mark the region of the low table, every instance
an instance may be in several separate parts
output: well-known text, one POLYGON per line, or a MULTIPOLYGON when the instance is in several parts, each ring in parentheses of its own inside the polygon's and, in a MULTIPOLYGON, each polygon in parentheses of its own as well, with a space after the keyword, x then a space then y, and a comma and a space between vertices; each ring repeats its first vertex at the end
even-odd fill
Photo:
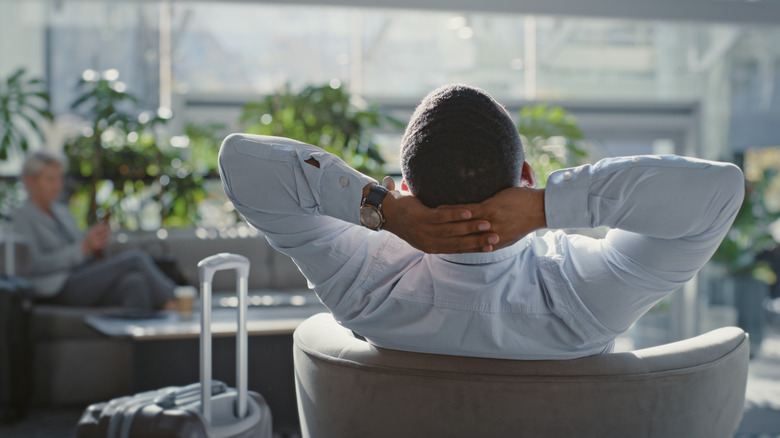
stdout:
MULTIPOLYGON (((86 324, 103 334, 113 338, 127 338, 137 341, 153 341, 175 339, 200 338, 200 313, 198 304, 191 318, 183 319, 178 312, 170 311, 149 312, 147 316, 131 312, 120 312, 85 316, 86 324)), ((264 291, 251 293, 248 298, 247 326, 249 336, 258 335, 291 334, 302 321, 313 315, 327 310, 312 291, 290 292, 268 292, 264 291)), ((215 294, 212 303, 212 337, 236 336, 237 324, 237 299, 234 295, 222 294, 215 294)))
MULTIPOLYGON (((250 293, 248 310, 249 388, 262 394, 271 408, 275 432, 296 431, 299 426, 295 393, 292 345, 292 333, 299 324, 312 315, 327 311, 312 292, 271 292, 264 291, 250 293)), ((197 307, 190 319, 182 319, 177 312, 159 312, 152 317, 136 319, 124 314, 88 315, 85 319, 86 324, 108 337, 132 341, 133 374, 132 379, 133 392, 138 392, 170 386, 180 386, 199 381, 200 312, 197 307)), ((235 337, 237 326, 237 300, 235 296, 215 294, 212 311, 212 362, 213 378, 235 387, 235 337)))

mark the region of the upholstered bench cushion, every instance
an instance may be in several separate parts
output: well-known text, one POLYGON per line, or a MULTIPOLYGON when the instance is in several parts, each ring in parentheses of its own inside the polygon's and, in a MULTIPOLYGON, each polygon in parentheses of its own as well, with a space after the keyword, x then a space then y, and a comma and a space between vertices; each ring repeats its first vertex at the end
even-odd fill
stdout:
POLYGON ((66 339, 104 339, 105 335, 99 333, 84 322, 85 316, 120 310, 115 308, 97 308, 75 307, 40 304, 33 306, 32 331, 33 338, 37 340, 66 339))

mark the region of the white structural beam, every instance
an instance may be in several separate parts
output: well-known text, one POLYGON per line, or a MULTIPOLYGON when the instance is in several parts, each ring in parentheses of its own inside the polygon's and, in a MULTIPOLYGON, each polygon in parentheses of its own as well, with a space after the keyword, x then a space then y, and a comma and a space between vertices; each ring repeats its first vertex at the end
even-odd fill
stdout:
MULTIPOLYGON (((780 26, 780 3, 772 1, 704 0, 483 0, 473 0, 228 0, 232 2, 247 3, 268 3, 322 6, 369 7, 397 9, 438 10, 470 12, 501 13, 630 19, 641 20, 676 21, 741 24, 754 24, 772 26, 780 26)), ((156 2, 160 0, 130 0, 141 2, 156 2)), ((190 2, 194 0, 172 0, 190 2)))

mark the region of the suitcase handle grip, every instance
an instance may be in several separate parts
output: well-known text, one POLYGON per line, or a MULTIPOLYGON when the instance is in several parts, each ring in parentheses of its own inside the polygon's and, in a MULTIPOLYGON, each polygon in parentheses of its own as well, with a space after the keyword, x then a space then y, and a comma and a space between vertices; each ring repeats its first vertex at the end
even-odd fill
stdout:
POLYGON ((201 286, 201 337, 200 341, 201 407, 203 416, 207 424, 211 424, 212 417, 211 406, 211 395, 209 389, 212 385, 212 342, 211 329, 212 281, 215 273, 222 270, 236 270, 238 302, 237 310, 238 314, 236 344, 236 358, 237 418, 244 418, 247 414, 248 372, 248 355, 247 312, 248 278, 250 262, 247 258, 238 254, 220 253, 201 260, 198 264, 198 269, 201 286))
POLYGON ((235 269, 239 278, 242 277, 247 278, 249 273, 249 262, 247 258, 241 255, 228 253, 220 253, 201 260, 198 264, 198 270, 201 283, 206 282, 211 283, 216 272, 223 270, 235 269))

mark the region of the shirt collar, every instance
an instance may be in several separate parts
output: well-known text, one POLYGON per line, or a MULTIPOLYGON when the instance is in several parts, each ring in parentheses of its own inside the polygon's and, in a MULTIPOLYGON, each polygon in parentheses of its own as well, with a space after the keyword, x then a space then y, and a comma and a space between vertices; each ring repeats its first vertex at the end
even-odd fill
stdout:
POLYGON ((511 246, 491 252, 452 254, 437 254, 436 256, 451 262, 463 264, 483 264, 494 263, 515 256, 526 248, 529 244, 529 236, 526 236, 511 246))

